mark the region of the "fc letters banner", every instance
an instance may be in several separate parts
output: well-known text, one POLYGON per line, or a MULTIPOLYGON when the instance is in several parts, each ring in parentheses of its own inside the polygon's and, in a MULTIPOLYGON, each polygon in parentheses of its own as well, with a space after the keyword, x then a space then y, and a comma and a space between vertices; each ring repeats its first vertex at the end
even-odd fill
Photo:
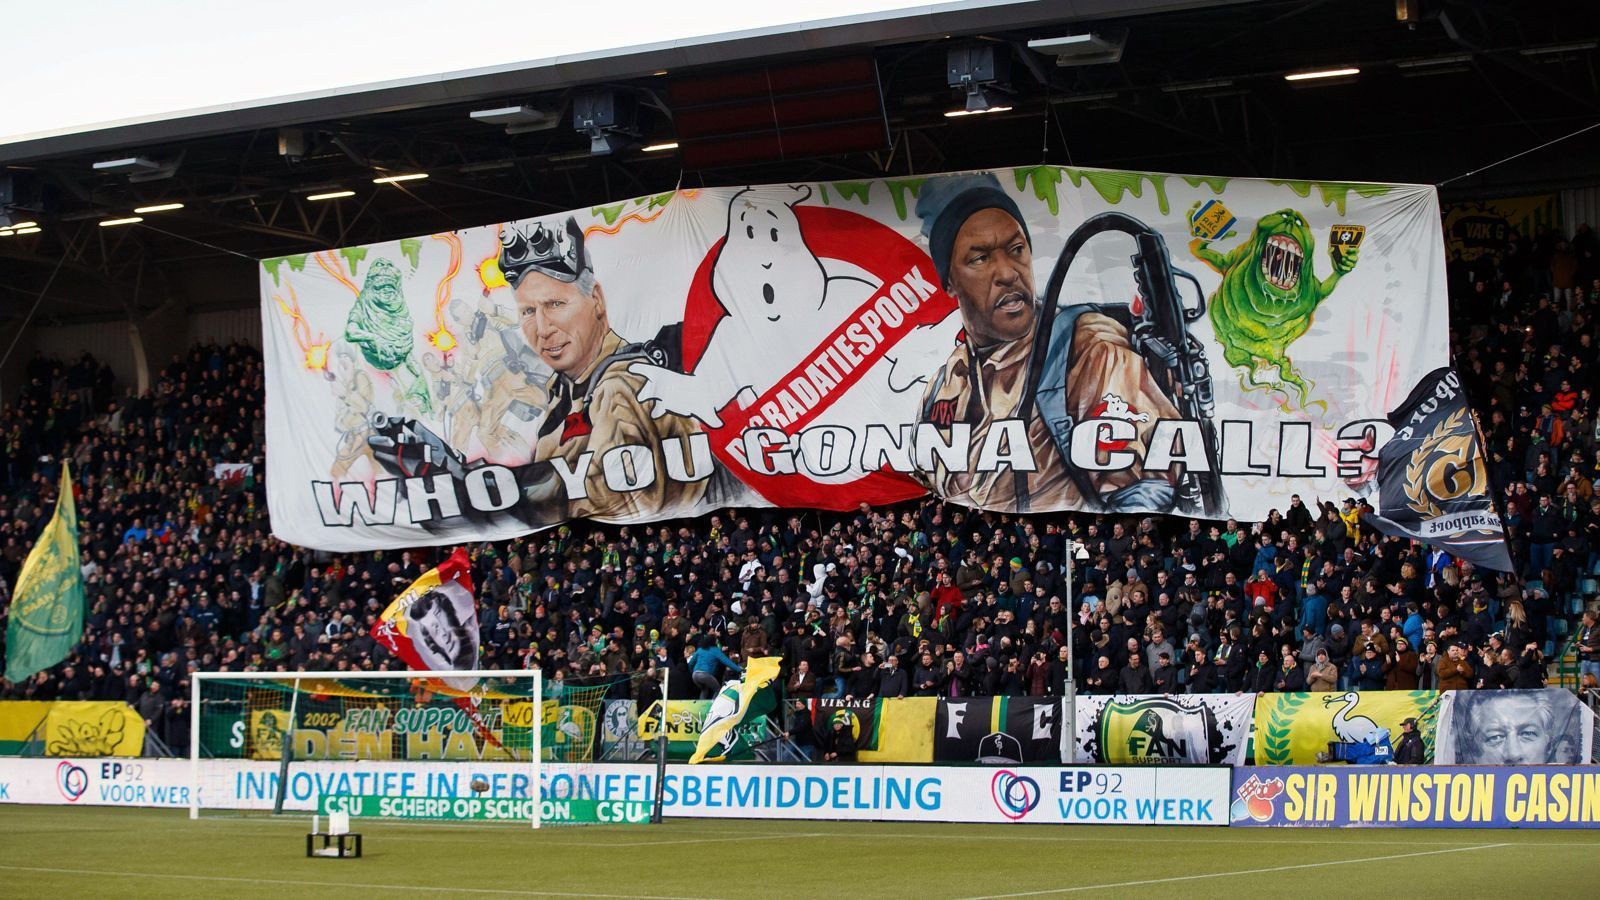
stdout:
POLYGON ((1048 166, 903 179, 683 190, 566 213, 378 244, 262 261, 260 275, 267 369, 268 496, 276 535, 303 547, 358 550, 503 538, 582 517, 605 521, 664 520, 730 506, 843 508, 936 494, 958 504, 1031 512, 1082 509, 1261 519, 1291 495, 1375 495, 1376 454, 1390 433, 1385 407, 1446 361, 1445 273, 1437 196, 1433 187, 1190 177, 1048 166))
POLYGON ((1456 767, 1452 766, 1366 767, 1267 767, 1234 769, 1229 824, 1236 826, 1272 826, 1480 828, 1592 828, 1600 824, 1600 772, 1592 767, 1533 766, 1456 767))

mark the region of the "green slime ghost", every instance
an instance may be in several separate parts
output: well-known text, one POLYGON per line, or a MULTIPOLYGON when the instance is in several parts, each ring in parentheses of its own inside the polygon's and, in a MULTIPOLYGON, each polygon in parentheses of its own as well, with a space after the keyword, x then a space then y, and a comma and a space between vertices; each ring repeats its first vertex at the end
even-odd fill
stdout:
MULTIPOLYGON (((1290 361, 1286 347, 1307 332, 1316 308, 1330 295, 1340 278, 1355 268, 1359 247, 1329 249, 1334 272, 1325 280, 1317 281, 1311 261, 1316 245, 1306 220, 1296 211, 1284 209, 1260 218, 1249 241, 1224 254, 1210 249, 1210 240, 1197 238, 1190 242, 1191 253, 1224 277, 1209 301, 1209 317, 1228 364, 1246 370, 1242 373, 1245 389, 1295 390, 1300 406, 1305 407, 1311 386, 1290 361), (1261 371, 1276 367, 1278 380, 1262 379, 1261 371)), ((1235 235, 1231 231, 1220 239, 1235 235)))
POLYGON ((400 271, 391 260, 380 258, 373 262, 347 319, 345 339, 360 349, 367 362, 380 371, 393 372, 403 367, 410 375, 404 395, 424 413, 431 413, 431 398, 415 358, 412 320, 404 297, 400 271))

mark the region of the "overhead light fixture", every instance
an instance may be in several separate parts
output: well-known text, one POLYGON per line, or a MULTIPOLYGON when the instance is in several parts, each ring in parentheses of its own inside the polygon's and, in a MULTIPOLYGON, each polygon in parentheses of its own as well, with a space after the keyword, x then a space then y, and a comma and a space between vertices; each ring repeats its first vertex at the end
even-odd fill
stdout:
POLYGON ((1518 51, 1520 55, 1531 56, 1554 55, 1569 52, 1592 50, 1599 46, 1595 40, 1563 43, 1536 47, 1525 48, 1518 51))
POLYGON ((1027 42, 1030 50, 1055 57, 1056 65, 1060 67, 1110 64, 1120 62, 1128 35, 1126 29, 1113 29, 1108 31, 1031 40, 1027 42))
POLYGON ((516 161, 511 159, 492 160, 466 164, 459 166, 457 171, 464 174, 468 174, 513 169, 516 165, 516 161))
POLYGON ((1112 91, 1108 92, 1098 92, 1081 94, 1054 96, 1049 101, 1054 104, 1077 104, 1113 100, 1119 96, 1118 92, 1112 91))
POLYGON ((383 176, 372 179, 372 183, 377 184, 391 184, 410 181, 425 179, 429 177, 428 173, 409 173, 403 174, 383 176))
POLYGON ((140 155, 100 161, 93 163, 92 168, 96 174, 125 175, 130 182, 138 183, 165 179, 174 176, 184 156, 180 153, 169 160, 160 160, 140 155))
POLYGON ((36 226, 31 227, 22 227, 14 229, 14 234, 19 236, 39 233, 43 230, 36 226))
POLYGON ((994 44, 972 44, 950 49, 947 54, 947 83, 952 88, 960 89, 965 95, 964 109, 969 112, 984 112, 1003 105, 1000 96, 1011 91, 1009 84, 1009 56, 1002 52, 997 52, 994 44))
POLYGON ((1343 67, 1323 70, 1313 70, 1286 74, 1283 78, 1287 81, 1292 82, 1335 78, 1358 75, 1361 70, 1356 67, 1343 67))
POLYGON ((17 222, 4 226, 5 230, 19 231, 26 229, 37 227, 37 221, 27 221, 17 222))
POLYGON ((575 131, 590 138, 589 156, 610 155, 629 145, 638 135, 636 101, 632 94, 611 90, 585 90, 574 95, 572 125, 575 131))
POLYGON ((92 167, 95 172, 105 174, 129 174, 139 172, 153 172, 160 168, 161 164, 142 155, 95 162, 92 167))
POLYGON ((323 193, 312 194, 305 197, 306 201, 319 201, 337 199, 354 196, 356 191, 350 190, 337 190, 323 193))
POLYGON ((98 224, 102 227, 108 227, 140 223, 144 220, 139 215, 119 218, 102 220, 98 224))
POLYGON ((521 104, 473 111, 468 114, 473 121, 485 124, 504 126, 506 134, 510 135, 547 130, 555 127, 560 121, 559 110, 544 110, 530 105, 521 104))
POLYGON ((945 111, 944 116, 949 118, 970 116, 1011 111, 1014 108, 1010 106, 995 106, 985 109, 972 110, 966 109, 945 111))
POLYGON ((184 204, 180 202, 173 202, 168 203, 135 208, 134 211, 137 214, 155 213, 176 210, 184 208, 184 204))
POLYGON ((1177 93, 1224 88, 1235 84, 1231 79, 1216 79, 1212 80, 1186 83, 1163 86, 1160 90, 1165 93, 1177 93))
POLYGON ((679 148, 679 142, 665 142, 645 146, 641 148, 642 152, 650 153, 674 150, 679 148))
POLYGON ((1470 62, 1472 58, 1472 54, 1452 54, 1441 56, 1397 61, 1395 65, 1401 69, 1416 69, 1470 62))

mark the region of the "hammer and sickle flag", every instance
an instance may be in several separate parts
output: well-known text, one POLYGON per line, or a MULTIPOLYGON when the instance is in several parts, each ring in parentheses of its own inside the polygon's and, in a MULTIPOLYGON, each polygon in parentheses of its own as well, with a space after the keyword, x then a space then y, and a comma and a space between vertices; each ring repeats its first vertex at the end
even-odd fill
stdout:
POLYGON ((85 602, 85 589, 80 565, 77 522, 68 464, 64 460, 55 512, 24 562, 17 579, 6 637, 6 679, 16 684, 64 660, 82 639, 85 602))
POLYGON ((1378 469, 1379 511, 1366 517, 1368 524, 1387 535, 1421 540, 1482 568, 1508 572, 1513 570, 1502 522, 1493 499, 1483 455, 1483 446, 1457 371, 1447 367, 1433 371, 1421 381, 1404 403, 1389 414, 1389 423, 1396 429, 1392 438, 1380 448, 1378 469))
POLYGON ((715 699, 706 715, 695 751, 689 760, 691 764, 721 761, 746 751, 747 738, 753 726, 776 708, 777 702, 773 682, 778 679, 781 659, 777 657, 757 657, 748 660, 743 676, 739 682, 725 684, 715 699))

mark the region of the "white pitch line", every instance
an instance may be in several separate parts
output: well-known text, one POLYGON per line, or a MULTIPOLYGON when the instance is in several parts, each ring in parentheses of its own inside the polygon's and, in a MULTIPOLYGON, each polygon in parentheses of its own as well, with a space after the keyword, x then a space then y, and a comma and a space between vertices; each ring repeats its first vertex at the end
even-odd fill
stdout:
POLYGON ((1381 856, 1221 872, 1217 872, 1152 879, 1078 886, 972 897, 963 900, 1004 900, 1008 898, 1028 897, 1154 885, 1216 878, 1269 873, 1384 861, 1490 849, 1512 846, 1508 843, 1494 844, 1381 856))
POLYGON ((104 870, 20 866, 0 864, 0 870, 70 875, 149 878, 164 880, 178 880, 295 886, 418 892, 430 893, 526 896, 537 897, 598 898, 605 900, 702 900, 706 899, 665 896, 600 894, 589 892, 576 893, 533 890, 430 886, 399 884, 282 879, 104 870))

